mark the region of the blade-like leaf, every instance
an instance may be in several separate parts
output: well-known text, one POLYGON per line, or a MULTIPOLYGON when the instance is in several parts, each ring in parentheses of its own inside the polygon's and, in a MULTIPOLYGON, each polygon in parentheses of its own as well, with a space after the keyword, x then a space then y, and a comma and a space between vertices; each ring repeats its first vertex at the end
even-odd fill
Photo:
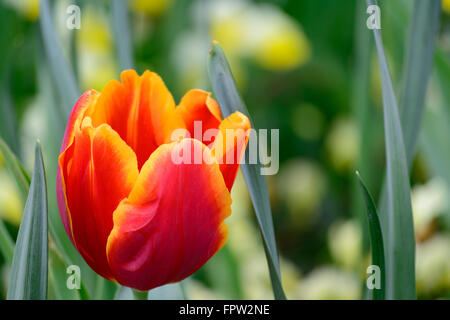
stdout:
MULTIPOLYGON (((408 169, 410 170, 414 156, 423 116, 425 105, 425 99, 432 66, 433 56, 438 29, 440 11, 441 9, 439 0, 435 0, 425 1, 415 0, 413 12, 410 25, 409 37, 405 51, 405 64, 403 74, 403 88, 401 97, 401 122, 405 145, 408 169)), ((383 228, 387 228, 389 222, 387 214, 387 190, 384 184, 380 204, 380 220, 383 228)), ((438 52, 435 59, 439 72, 446 66, 439 62, 445 61, 438 52)), ((399 2, 400 7, 399 10, 405 9, 399 2)), ((445 86, 444 93, 448 91, 445 86)), ((390 237, 386 233, 384 237, 390 237)))
POLYGON ((111 4, 112 14, 112 24, 116 47, 120 68, 122 70, 133 68, 133 56, 132 49, 131 38, 129 30, 128 7, 128 0, 112 0, 111 4))
POLYGON ((207 283, 209 283, 212 289, 220 290, 221 296, 225 299, 242 299, 242 291, 240 281, 240 274, 238 265, 236 259, 228 245, 225 245, 220 251, 216 253, 212 259, 202 268, 205 272, 207 283), (219 277, 216 275, 218 274, 222 275, 219 277))
POLYGON ((26 300, 31 299, 46 299, 47 295, 48 248, 47 221, 47 192, 46 188, 45 172, 40 144, 37 142, 35 148, 35 161, 33 175, 20 227, 12 265, 12 269, 7 296, 8 299, 26 300))
MULTIPOLYGON (((250 164, 244 163, 241 167, 255 211, 262 236, 269 268, 270 276, 274 293, 275 299, 286 299, 282 286, 281 277, 271 211, 266 180, 260 173, 261 164, 250 164)), ((246 107, 239 94, 233 77, 224 53, 218 43, 214 41, 209 58, 209 71, 211 83, 221 109, 224 119, 237 110, 246 115, 251 120, 246 107)), ((253 121, 252 128, 255 128, 253 121)), ((247 148, 246 154, 249 152, 247 148)))
POLYGON ((383 237, 380 224, 378 217, 377 211, 372 197, 363 182, 358 172, 356 173, 360 185, 364 200, 366 205, 369 225, 371 246, 372 254, 372 265, 378 266, 380 270, 380 289, 373 289, 372 296, 373 300, 385 300, 385 265, 384 256, 383 237))
MULTIPOLYGON (((371 159, 374 152, 371 144, 373 128, 373 116, 374 108, 372 108, 369 97, 370 81, 371 58, 373 49, 373 43, 370 37, 370 29, 360 27, 365 24, 367 18, 364 1, 357 1, 356 10, 354 45, 354 69, 352 89, 352 112, 355 116, 356 121, 360 138, 359 147, 359 156, 357 166, 362 174, 366 177, 366 181, 370 186, 376 173, 371 169, 371 159)), ((358 182, 354 181, 352 187, 352 214, 360 221, 362 233, 362 250, 364 254, 369 251, 369 233, 367 229, 367 219, 364 213, 364 204, 359 194, 358 182)))
POLYGON ((51 246, 49 252, 49 299, 64 300, 80 300, 80 294, 79 290, 75 289, 69 289, 67 285, 68 274, 66 272, 67 268, 67 264, 64 262, 63 258, 54 246, 51 246))
POLYGON ((14 249, 14 242, 4 224, 2 220, 0 218, 0 253, 1 253, 8 264, 11 264, 13 259, 14 249))
POLYGON ((111 300, 115 297, 118 287, 117 283, 110 281, 107 280, 101 277, 98 277, 97 280, 96 293, 95 291, 94 299, 99 300, 111 300))
POLYGON ((26 201, 30 183, 30 179, 26 171, 16 156, 7 145, 1 137, 0 139, 0 152, 1 152, 7 168, 13 176, 14 179, 17 184, 21 196, 24 201, 26 201))
MULTIPOLYGON (((399 115, 388 66, 385 55, 381 37, 380 30, 373 29, 380 68, 382 84, 383 106, 387 176, 386 184, 387 188, 387 209, 386 213, 387 223, 383 225, 385 238, 386 254, 386 299, 412 299, 416 297, 415 291, 415 253, 414 230, 410 194, 408 168, 399 115)), ((368 0, 368 5, 376 5, 376 1, 368 0)))
POLYGON ((441 9, 441 0, 415 0, 413 12, 410 25, 409 36, 405 52, 405 61, 403 79, 403 88, 402 95, 400 99, 401 121, 402 129, 406 151, 408 167, 410 167, 414 156, 423 116, 424 104, 433 62, 434 51, 439 22, 439 18, 441 9))
POLYGON ((56 84, 60 98, 62 101, 64 115, 68 118, 72 108, 80 95, 78 86, 74 74, 69 65, 66 57, 64 56, 62 48, 55 31, 51 17, 51 12, 48 0, 40 0, 40 25, 46 54, 48 63, 56 84))

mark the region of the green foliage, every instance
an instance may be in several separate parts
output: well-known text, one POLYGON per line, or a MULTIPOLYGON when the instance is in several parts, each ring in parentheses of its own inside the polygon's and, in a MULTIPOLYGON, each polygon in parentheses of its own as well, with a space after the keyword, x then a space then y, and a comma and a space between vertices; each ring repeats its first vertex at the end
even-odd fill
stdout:
MULTIPOLYGON (((380 67, 382 84, 384 121, 387 175, 387 218, 389 222, 382 233, 386 235, 386 299, 412 299, 416 297, 415 278, 415 248, 414 229, 410 193, 408 169, 406 155, 397 104, 379 30, 373 29, 380 67)), ((375 4, 375 1, 368 1, 369 4, 375 4)))
POLYGON ((385 284, 385 260, 384 253, 383 236, 378 216, 377 210, 372 197, 363 182, 358 172, 357 171, 357 176, 367 209, 368 220, 369 222, 370 237, 372 249, 372 265, 378 266, 380 269, 380 289, 373 289, 372 296, 374 300, 385 300, 385 293, 386 289, 385 284))
POLYGON ((48 249, 47 218, 47 190, 44 165, 40 146, 37 141, 35 149, 35 165, 29 193, 25 207, 14 254, 11 273, 8 290, 8 299, 21 300, 43 300, 47 298, 48 249))
MULTIPOLYGON (((263 239, 274 293, 276 299, 286 299, 282 286, 280 271, 271 211, 266 180, 260 173, 261 164, 242 164, 241 166, 253 204, 263 239)), ((214 92, 221 108, 223 117, 227 117, 235 111, 239 111, 250 117, 245 105, 240 97, 226 58, 218 43, 214 43, 210 53, 209 67, 210 77, 214 92)), ((255 128, 253 122, 251 128, 255 128)), ((248 148, 245 153, 248 154, 248 148)))

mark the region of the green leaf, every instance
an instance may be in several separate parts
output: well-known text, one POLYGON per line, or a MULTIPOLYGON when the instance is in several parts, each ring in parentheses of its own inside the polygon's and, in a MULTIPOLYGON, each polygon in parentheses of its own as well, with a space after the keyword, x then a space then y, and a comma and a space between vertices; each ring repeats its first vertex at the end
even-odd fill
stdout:
MULTIPOLYGON (((375 108, 372 108, 369 97, 370 85, 370 79, 371 59, 373 48, 373 43, 370 37, 371 34, 369 29, 360 27, 365 25, 367 17, 365 5, 365 1, 357 1, 356 10, 354 45, 354 67, 352 81, 352 112, 358 126, 358 132, 360 137, 359 148, 359 157, 357 162, 357 166, 362 174, 366 177, 366 181, 370 186, 376 173, 371 168, 371 160, 374 153, 372 146, 373 116, 375 108)), ((369 233, 367 229, 367 218, 364 213, 364 205, 363 201, 359 195, 358 181, 353 181, 352 186, 352 213, 360 222, 362 232, 362 250, 364 255, 369 249, 369 233)))
POLYGON ((448 137, 450 137, 450 119, 441 108, 436 108, 432 111, 427 109, 424 119, 424 127, 422 133, 422 141, 421 145, 424 152, 425 157, 431 165, 434 173, 446 180, 448 185, 450 186, 450 145, 448 142, 448 137))
POLYGON ((133 57, 131 39, 129 28, 128 9, 128 0, 112 0, 111 4, 112 14, 112 23, 115 42, 119 63, 121 70, 129 69, 133 68, 133 57))
MULTIPOLYGON (((387 223, 383 225, 383 233, 385 237, 386 255, 385 259, 386 265, 386 299, 412 299, 416 297, 415 282, 415 253, 414 230, 410 194, 410 190, 407 161, 399 115, 388 66, 383 47, 380 30, 373 29, 380 67, 382 84, 384 126, 386 155, 387 177, 386 184, 387 188, 386 215, 387 223)), ((368 4, 373 5, 377 1, 367 0, 368 4)))
POLYGON ((441 11, 441 0, 415 0, 414 7, 409 30, 409 37, 405 52, 405 61, 403 79, 403 87, 402 94, 400 98, 401 122, 402 126, 408 166, 410 167, 414 156, 423 116, 426 95, 433 62, 434 52, 439 23, 439 19, 441 11))
POLYGON ((450 90, 447 89, 450 87, 450 61, 446 53, 441 49, 437 48, 435 56, 435 67, 434 69, 437 75, 440 90, 442 92, 444 100, 448 103, 446 107, 448 112, 450 112, 450 90))
POLYGON ((2 220, 0 218, 0 253, 1 253, 8 264, 11 264, 13 259, 14 249, 14 242, 4 224, 2 220))
POLYGON ((35 162, 32 180, 20 227, 12 265, 12 269, 7 296, 8 299, 24 300, 35 299, 45 300, 47 296, 48 246, 47 221, 47 190, 45 176, 45 172, 40 144, 37 142, 35 148, 35 162))
POLYGON ((64 55, 61 45, 57 37, 51 16, 51 12, 48 0, 40 0, 40 24, 45 50, 52 75, 53 75, 57 89, 63 105, 63 111, 67 119, 75 103, 80 95, 79 89, 73 71, 70 66, 67 59, 64 55))
POLYGON ((28 191, 30 183, 30 179, 26 171, 23 167, 19 160, 16 156, 7 145, 1 137, 0 140, 0 152, 1 152, 7 168, 13 176, 14 179, 17 184, 21 196, 24 202, 27 198, 28 191))
POLYGON ((66 272, 68 265, 64 262, 63 258, 60 254, 55 247, 50 247, 49 254, 49 298, 60 300, 80 300, 80 294, 79 290, 75 289, 69 289, 67 285, 68 274, 66 272), (50 298, 50 293, 52 294, 50 298))
POLYGON ((96 290, 95 292, 94 299, 99 300, 111 300, 115 297, 118 287, 117 283, 107 280, 101 277, 98 277, 97 280, 96 290))
POLYGON ((202 268, 204 270, 208 283, 210 284, 212 289, 220 291, 221 295, 224 299, 242 299, 242 291, 240 281, 240 276, 239 267, 237 263, 237 260, 234 256, 228 245, 225 245, 222 249, 213 256, 202 268), (216 275, 218 274, 222 275, 219 277, 216 275))
POLYGON ((373 289, 372 296, 373 300, 385 300, 385 269, 383 237, 381 227, 378 218, 377 210, 372 197, 363 182, 358 172, 356 172, 357 177, 359 182, 362 194, 366 205, 369 225, 371 246, 372 248, 372 265, 378 266, 380 270, 380 289, 373 289))
MULTIPOLYGON (((286 299, 282 286, 278 256, 273 225, 272 216, 268 193, 267 182, 265 178, 260 174, 261 164, 249 164, 243 163, 241 167, 255 211, 262 236, 268 264, 274 295, 276 299, 286 299)), ((229 66, 224 53, 218 43, 214 41, 209 58, 209 71, 211 83, 221 109, 223 117, 226 118, 235 111, 239 111, 247 116, 251 120, 246 107, 239 94, 229 66)), ((256 129, 253 122, 251 128, 256 129)), ((248 155, 248 148, 245 153, 248 155)))

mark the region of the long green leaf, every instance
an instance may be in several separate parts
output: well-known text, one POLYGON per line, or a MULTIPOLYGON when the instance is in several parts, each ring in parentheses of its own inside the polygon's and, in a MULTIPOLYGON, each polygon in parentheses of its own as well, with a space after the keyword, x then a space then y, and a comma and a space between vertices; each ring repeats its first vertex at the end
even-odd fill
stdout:
POLYGON ((128 0, 112 0, 111 4, 112 14, 112 24, 118 58, 121 70, 133 68, 133 55, 132 51, 131 38, 129 29, 128 8, 128 0))
MULTIPOLYGON (((373 117, 374 107, 372 109, 369 97, 370 81, 371 55, 373 48, 373 43, 370 37, 370 29, 360 27, 365 24, 367 19, 364 1, 357 1, 356 10, 354 45, 354 69, 352 91, 352 112, 355 116, 360 137, 358 167, 360 171, 366 178, 366 181, 370 186, 376 173, 371 169, 371 158, 373 154, 373 148, 371 148, 371 144, 373 128, 373 117)), ((369 233, 367 229, 367 219, 364 213, 364 204, 359 194, 358 182, 354 181, 352 185, 352 214, 360 221, 362 233, 362 250, 364 255, 369 249, 369 233)))
POLYGON ((372 197, 363 182, 358 172, 356 172, 362 194, 366 205, 369 225, 371 246, 372 248, 372 265, 378 266, 380 270, 380 289, 373 289, 372 296, 373 300, 385 300, 385 267, 383 237, 381 228, 375 204, 372 197))
POLYGON ((4 224, 2 220, 0 218, 0 253, 1 253, 8 264, 11 264, 13 259, 14 249, 14 242, 4 224))
POLYGON ((101 277, 97 277, 97 284, 94 299, 99 300, 110 300, 114 299, 117 289, 118 291, 118 286, 116 282, 109 281, 101 277))
POLYGON ((424 104, 433 62, 434 51, 438 28, 441 9, 441 0, 415 0, 413 12, 410 25, 409 36, 405 52, 405 61, 403 79, 403 90, 400 99, 401 121, 402 126, 408 166, 411 166, 419 134, 423 116, 424 104))
POLYGON ((55 31, 51 17, 51 12, 48 0, 40 0, 40 24, 45 50, 52 75, 53 75, 58 92, 63 104, 63 111, 67 119, 73 106, 80 95, 78 86, 73 72, 66 57, 64 56, 62 48, 55 31))
MULTIPOLYGON (((386 299, 412 299, 416 297, 415 291, 415 253, 414 230, 410 194, 410 189, 407 160, 396 99, 394 93, 389 70, 384 51, 380 31, 373 29, 380 67, 382 83, 383 107, 385 140, 387 175, 386 183, 387 187, 387 224, 383 225, 386 239, 386 299)), ((375 0, 367 0, 368 4, 377 5, 375 0)))
POLYGON ((64 262, 63 258, 59 253, 56 248, 51 246, 49 252, 49 299, 64 300, 80 300, 80 294, 79 290, 75 289, 69 289, 67 285, 68 274, 66 272, 67 268, 67 264, 64 262))
POLYGON ((7 168, 9 170, 18 186, 19 192, 21 196, 24 201, 26 200, 29 188, 30 182, 30 178, 17 157, 11 150, 0 136, 0 152, 1 152, 7 168))
MULTIPOLYGON (((425 1, 415 0, 414 5, 413 13, 410 24, 409 38, 405 50, 405 62, 403 76, 403 84, 400 107, 401 112, 400 116, 405 145, 406 155, 408 168, 411 168, 418 138, 422 122, 425 105, 425 99, 433 60, 433 56, 438 29, 439 18, 441 9, 439 0, 435 0, 425 1)), ((383 185, 382 196, 380 202, 380 218, 383 228, 387 228, 389 222, 387 214, 387 188, 383 185)), ((436 62, 440 69, 442 60, 439 51, 435 58, 436 62)), ((398 10, 405 9, 401 5, 398 10)))
POLYGON ((7 296, 8 299, 26 300, 31 299, 37 299, 44 300, 47 296, 48 249, 47 218, 47 192, 46 188, 45 172, 40 144, 37 142, 35 148, 35 162, 32 180, 20 227, 12 265, 12 269, 7 296))
MULTIPOLYGON (((263 239, 274 295, 276 299, 286 299, 282 286, 280 270, 272 218, 271 209, 268 194, 267 183, 265 179, 260 173, 261 164, 250 164, 244 163, 241 167, 249 192, 256 214, 259 226, 263 239)), ((223 116, 226 117, 238 110, 250 118, 249 114, 245 105, 239 94, 229 66, 224 53, 218 43, 214 41, 209 58, 209 72, 213 90, 218 100, 223 116)), ((255 128, 253 122, 251 128, 255 128)))

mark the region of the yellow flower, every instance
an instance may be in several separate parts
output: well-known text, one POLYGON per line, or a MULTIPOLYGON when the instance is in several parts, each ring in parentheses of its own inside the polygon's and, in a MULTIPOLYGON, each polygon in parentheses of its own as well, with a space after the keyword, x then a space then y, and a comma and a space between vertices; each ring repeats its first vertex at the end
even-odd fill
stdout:
POLYGON ((342 221, 336 222, 330 227, 328 237, 328 243, 332 257, 339 265, 346 269, 356 268, 361 260, 361 256, 362 238, 360 226, 355 220, 349 220, 344 222, 342 221))
POLYGON ((357 127, 351 118, 340 118, 335 121, 327 138, 326 145, 327 151, 329 155, 329 158, 333 167, 339 171, 343 171, 352 169, 359 154, 359 137, 357 127))
POLYGON ((133 0, 131 3, 131 9, 134 11, 138 12, 142 12, 151 17, 159 16, 165 12, 166 12, 168 8, 172 5, 173 0, 133 0))
POLYGON ((5 0, 4 2, 7 4, 11 7, 17 10, 17 11, 28 19, 33 21, 37 19, 39 15, 39 0, 5 0))
POLYGON ((445 12, 449 14, 450 14, 450 0, 443 0, 442 3, 442 7, 445 12))
POLYGON ((312 224, 317 217, 317 213, 324 194, 326 190, 326 179, 321 168, 316 163, 303 159, 294 159, 285 164, 281 169, 278 179, 278 188, 279 192, 287 206, 291 221, 298 228, 306 228, 312 224))
POLYGON ((114 52, 112 38, 108 20, 104 12, 91 6, 87 5, 83 10, 82 27, 79 31, 79 37, 77 38, 78 46, 79 72, 82 89, 92 88, 100 91, 111 78, 115 78, 117 74, 117 67, 112 52, 114 52))
POLYGON ((22 202, 13 182, 10 177, 5 170, 0 170, 0 182, 1 180, 0 189, 0 218, 6 220, 15 225, 19 225, 20 223, 23 207, 22 202))
POLYGON ((422 295, 433 295, 442 293, 450 288, 450 237, 447 235, 441 234, 437 234, 425 242, 417 244, 416 263, 416 271, 417 291, 422 295))
POLYGON ((299 282, 299 283, 295 299, 320 300, 328 299, 331 300, 350 300, 359 299, 361 296, 361 287, 360 282, 356 274, 336 268, 332 266, 322 266, 314 270, 299 282))
POLYGON ((309 42, 299 26, 288 20, 283 20, 270 32, 266 36, 265 40, 260 43, 258 48, 255 51, 255 57, 262 67, 273 70, 290 70, 295 68, 304 64, 309 60, 311 53, 309 42))
POLYGON ((252 59, 262 67, 270 70, 281 71, 294 69, 306 63, 311 55, 311 48, 308 40, 297 22, 275 6, 267 4, 253 4, 249 2, 228 1, 213 1, 210 15, 211 21, 211 33, 214 39, 218 40, 224 48, 228 55, 252 59))

